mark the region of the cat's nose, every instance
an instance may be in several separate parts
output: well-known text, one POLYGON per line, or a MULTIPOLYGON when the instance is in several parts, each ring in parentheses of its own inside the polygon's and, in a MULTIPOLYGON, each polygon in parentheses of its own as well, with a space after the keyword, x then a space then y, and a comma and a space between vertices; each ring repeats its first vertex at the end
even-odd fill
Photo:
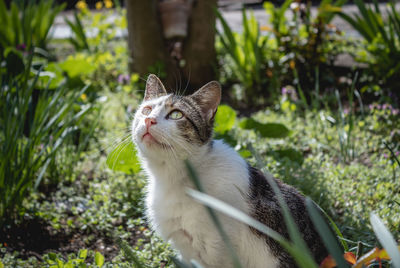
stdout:
POLYGON ((151 126, 155 124, 157 124, 157 122, 155 118, 145 118, 145 123, 147 128, 149 128, 151 126))

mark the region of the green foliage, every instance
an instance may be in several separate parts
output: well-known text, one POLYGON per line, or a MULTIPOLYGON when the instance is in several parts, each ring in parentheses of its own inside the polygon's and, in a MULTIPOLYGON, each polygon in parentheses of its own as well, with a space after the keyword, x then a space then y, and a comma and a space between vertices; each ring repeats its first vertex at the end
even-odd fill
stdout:
POLYGON ((214 129, 214 131, 220 134, 223 134, 232 129, 235 123, 236 119, 236 111, 234 110, 230 107, 226 105, 220 105, 217 112, 215 116, 214 129))
POLYGON ((271 95, 273 88, 279 88, 273 74, 271 73, 268 80, 265 74, 272 62, 269 58, 272 54, 268 54, 266 47, 269 41, 270 36, 261 36, 259 26, 253 14, 248 18, 247 12, 243 8, 242 12, 243 28, 243 34, 233 33, 220 12, 216 10, 217 16, 223 27, 223 32, 218 32, 219 37, 224 50, 229 56, 228 63, 221 64, 230 70, 224 70, 232 76, 236 78, 243 88, 242 98, 248 103, 250 102, 256 105, 263 101, 265 96, 271 95))
POLYGON ((65 259, 58 254, 54 253, 48 253, 44 258, 48 268, 83 268, 94 267, 99 268, 104 266, 104 256, 99 252, 85 249, 81 249, 76 255, 72 254, 68 255, 67 259, 65 259), (90 259, 94 259, 93 263, 90 259))
POLYGON ((69 40, 73 45, 76 51, 86 50, 90 50, 88 42, 84 28, 81 20, 78 14, 75 11, 74 16, 75 21, 74 22, 65 18, 65 22, 69 25, 73 33, 73 36, 69 38, 69 40))
POLYGON ((129 140, 122 142, 117 146, 113 150, 108 156, 107 161, 107 167, 114 171, 119 171, 123 172, 127 174, 134 174, 140 172, 140 164, 136 154, 136 150, 131 140, 129 140))
POLYGON ((69 77, 73 78, 79 76, 83 76, 92 74, 96 69, 96 67, 88 58, 76 56, 77 57, 70 57, 60 64, 61 69, 66 72, 69 77))
POLYGON ((134 264, 136 268, 144 268, 148 267, 146 264, 142 263, 143 262, 139 260, 138 256, 136 256, 136 254, 128 244, 123 240, 119 238, 116 239, 118 240, 116 240, 120 248, 123 250, 124 254, 129 262, 132 264, 134 264))
POLYGON ((240 127, 247 130, 252 129, 259 133, 262 137, 273 138, 283 138, 289 135, 290 131, 289 130, 285 125, 277 123, 261 123, 251 118, 243 119, 240 123, 240 127))
POLYGON ((279 57, 280 69, 279 73, 283 86, 287 83, 302 87, 307 98, 312 94, 309 91, 314 87, 316 79, 324 87, 331 87, 334 82, 335 72, 333 65, 338 55, 346 50, 347 44, 341 34, 330 23, 335 14, 346 1, 342 0, 335 1, 329 0, 325 0, 320 3, 317 14, 313 15, 311 12, 311 2, 303 3, 287 0, 279 8, 274 6, 271 2, 265 2, 264 7, 270 18, 272 29, 266 29, 273 33, 276 39, 277 46, 276 50, 280 51, 279 57), (289 11, 293 17, 289 18, 287 14, 289 11))
POLYGON ((292 148, 286 148, 284 149, 280 149, 273 151, 280 157, 278 158, 283 158, 285 157, 294 162, 296 162, 300 165, 303 163, 304 159, 303 154, 300 152, 292 148))
POLYGON ((18 5, 15 1, 11 1, 11 5, 10 10, 7 10, 4 0, 0 0, 0 23, 2 26, 0 29, 0 53, 3 53, 3 50, 8 47, 17 47, 18 45, 25 46, 27 51, 30 51, 32 47, 36 47, 46 49, 49 38, 48 34, 51 27, 57 14, 64 9, 66 4, 64 4, 53 7, 53 0, 40 0, 37 4, 32 1, 18 1, 18 5))
POLYGON ((365 61, 368 65, 368 69, 367 73, 374 79, 370 86, 372 88, 374 84, 379 86, 388 87, 394 91, 399 87, 400 75, 400 14, 395 5, 395 1, 388 2, 387 16, 383 15, 376 0, 374 2, 373 8, 361 0, 356 0, 355 3, 358 8, 358 14, 354 14, 350 16, 342 12, 338 14, 344 19, 356 30, 361 34, 365 41, 365 48, 372 57, 359 58, 360 61, 365 61))
POLYGON ((82 51, 84 50, 93 53, 109 50, 109 43, 113 41, 117 34, 117 31, 122 30, 122 31, 126 30, 127 25, 126 18, 126 11, 119 8, 112 10, 104 10, 101 12, 87 12, 87 10, 82 10, 79 12, 74 14, 74 22, 66 18, 65 21, 69 26, 74 36, 68 39, 77 51, 82 51), (96 33, 91 36, 87 33, 96 33), (118 16, 113 16, 116 12, 118 16))
POLYGON ((80 122, 87 112, 91 110, 91 105, 82 106, 75 104, 78 97, 84 93, 86 88, 69 94, 64 87, 59 88, 55 91, 46 90, 41 92, 36 91, 35 86, 39 76, 34 76, 33 80, 29 78, 30 72, 31 60, 30 58, 23 73, 17 76, 11 76, 2 69, 0 73, 0 99, 0 142, 1 146, 0 183, 0 217, 1 221, 14 219, 18 214, 18 209, 24 199, 31 190, 39 186, 49 166, 55 166, 57 154, 65 144, 71 144, 70 137, 79 130, 80 122))
POLYGON ((330 227, 325 221, 320 212, 320 209, 311 199, 307 198, 306 201, 306 207, 312 221, 317 231, 321 237, 325 246, 328 250, 328 251, 334 258, 339 267, 348 267, 348 265, 343 257, 343 250, 340 246, 335 235, 331 231, 330 227))
MULTIPOLYGON (((336 89, 335 93, 338 104, 338 118, 339 122, 338 131, 341 155, 342 160, 347 161, 352 161, 355 157, 354 135, 353 131, 354 127, 354 97, 355 93, 359 93, 355 90, 355 86, 358 76, 357 74, 354 79, 349 93, 348 94, 348 98, 350 111, 347 115, 344 111, 339 94, 339 93, 336 89)), ((360 103, 361 108, 363 103, 360 103)))
POLYGON ((104 263, 104 257, 100 252, 96 252, 95 255, 95 263, 98 267, 102 267, 104 263))

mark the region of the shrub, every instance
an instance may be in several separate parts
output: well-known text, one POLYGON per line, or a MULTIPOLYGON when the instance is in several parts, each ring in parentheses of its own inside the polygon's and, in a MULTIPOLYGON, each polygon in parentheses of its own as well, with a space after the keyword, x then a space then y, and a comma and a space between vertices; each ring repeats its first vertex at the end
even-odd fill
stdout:
POLYGON ((61 148, 68 144, 73 145, 71 135, 79 131, 80 122, 92 106, 88 104, 82 106, 78 105, 77 101, 87 88, 77 91, 68 92, 64 87, 59 87, 53 90, 46 89, 42 90, 36 90, 36 84, 40 73, 31 78, 31 68, 32 56, 26 65, 17 53, 10 51, 6 57, 5 68, 0 69, 0 205, 0 222, 15 218, 23 200, 31 190, 39 186, 49 166, 55 166, 56 157, 61 148), (8 61, 19 59, 19 65, 16 72, 10 74, 8 67, 13 65, 8 61))
POLYGON ((53 0, 40 0, 37 4, 32 1, 11 1, 10 10, 7 10, 6 6, 3 0, 0 0, 0 23, 2 26, 0 29, 0 54, 7 47, 15 47, 19 46, 22 49, 28 51, 33 47, 38 47, 46 50, 50 29, 57 14, 65 8, 65 4, 53 7, 53 0))
POLYGON ((383 16, 377 1, 375 0, 372 8, 360 0, 356 0, 355 3, 358 8, 358 14, 354 14, 350 16, 344 13, 339 13, 341 17, 347 21, 364 39, 364 45, 366 52, 360 55, 356 55, 357 60, 368 64, 366 71, 367 75, 372 78, 365 88, 374 89, 384 88, 391 93, 395 93, 399 99, 400 95, 398 89, 400 85, 400 13, 396 9, 394 1, 388 3, 387 16, 383 16))
POLYGON ((223 32, 218 31, 219 38, 224 52, 230 57, 221 59, 225 61, 222 65, 225 72, 233 83, 239 82, 243 88, 243 92, 240 92, 239 99, 242 99, 244 103, 250 103, 253 105, 262 104, 266 97, 273 95, 279 87, 279 83, 277 69, 278 63, 274 61, 275 54, 272 49, 267 49, 268 44, 271 40, 270 35, 262 36, 260 32, 259 25, 251 12, 249 18, 246 11, 242 10, 243 32, 240 34, 232 32, 222 15, 217 11, 217 16, 223 27, 223 32))

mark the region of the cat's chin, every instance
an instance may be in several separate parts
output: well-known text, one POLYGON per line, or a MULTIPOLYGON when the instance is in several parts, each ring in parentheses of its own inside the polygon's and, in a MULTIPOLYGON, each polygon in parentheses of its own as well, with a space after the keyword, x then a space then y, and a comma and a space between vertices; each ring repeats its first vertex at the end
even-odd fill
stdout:
POLYGON ((142 144, 144 144, 146 148, 151 148, 155 147, 156 148, 171 149, 171 146, 164 143, 159 142, 154 136, 147 132, 142 137, 142 144))

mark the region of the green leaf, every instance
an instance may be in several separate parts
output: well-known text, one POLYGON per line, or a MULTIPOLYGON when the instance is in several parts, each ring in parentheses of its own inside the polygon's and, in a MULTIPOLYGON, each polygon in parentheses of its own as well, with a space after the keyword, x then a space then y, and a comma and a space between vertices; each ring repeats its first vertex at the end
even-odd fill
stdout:
POLYGON ((55 261, 56 261, 57 257, 57 255, 55 253, 51 252, 48 254, 49 259, 55 261))
POLYGON ((104 263, 104 257, 101 253, 97 251, 95 254, 95 263, 98 267, 102 267, 104 263))
POLYGON ((321 237, 326 247, 331 255, 335 260, 339 267, 349 267, 349 266, 343 257, 343 250, 340 246, 337 239, 333 234, 331 230, 320 213, 319 209, 311 199, 307 197, 306 200, 306 206, 314 226, 321 237))
POLYGON ((261 136, 269 138, 283 138, 287 136, 290 132, 288 128, 284 125, 279 123, 266 123, 264 124, 257 121, 251 118, 247 118, 247 119, 242 120, 239 125, 242 129, 252 129, 259 133, 261 136))
POLYGON ((40 86, 43 88, 55 89, 55 88, 59 87, 64 79, 63 71, 61 67, 56 63, 51 62, 45 67, 44 71, 40 72, 38 81, 40 86))
POLYGON ((372 213, 371 212, 370 219, 370 220, 373 230, 377 237, 379 241, 385 249, 392 260, 392 265, 396 268, 400 268, 400 252, 393 237, 382 221, 376 214, 372 213))
POLYGON ((4 268, 4 264, 0 261, 0 268, 4 268))
POLYGON ((140 170, 140 164, 138 159, 136 155, 136 151, 135 147, 131 141, 121 143, 108 155, 106 163, 109 168, 114 171, 119 171, 123 172, 127 174, 138 173, 140 170))
POLYGON ((79 258, 83 259, 84 260, 86 259, 88 251, 87 249, 82 249, 84 250, 80 250, 78 254, 79 258))
POLYGON ((230 107, 226 105, 220 105, 218 108, 215 118, 215 120, 214 131, 218 133, 223 134, 228 131, 234 126, 236 119, 236 111, 234 110, 230 107))
POLYGON ((75 77, 83 75, 89 75, 95 71, 96 67, 92 64, 85 58, 68 58, 67 60, 60 64, 60 67, 67 73, 69 77, 75 77))
POLYGON ((246 158, 248 158, 252 156, 251 152, 249 150, 243 149, 245 150, 240 150, 239 153, 241 156, 241 157, 246 158))

